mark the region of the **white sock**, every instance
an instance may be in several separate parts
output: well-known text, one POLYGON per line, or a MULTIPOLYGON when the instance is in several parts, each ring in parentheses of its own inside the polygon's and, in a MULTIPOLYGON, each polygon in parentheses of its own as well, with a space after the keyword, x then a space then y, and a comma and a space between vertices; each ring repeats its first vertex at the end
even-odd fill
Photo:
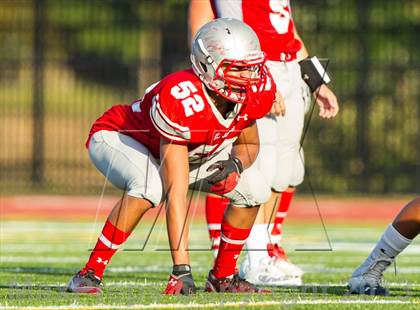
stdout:
POLYGON ((367 259, 353 272, 353 277, 358 276, 362 274, 367 271, 369 267, 376 258, 382 253, 390 258, 394 258, 406 248, 406 247, 413 241, 403 236, 390 224, 379 240, 367 259))
POLYGON ((390 224, 378 242, 376 246, 374 251, 382 249, 385 255, 389 256, 391 258, 395 257, 405 249, 405 248, 413 241, 403 236, 394 228, 392 224, 390 224))
POLYGON ((262 258, 269 256, 267 250, 267 244, 269 243, 269 239, 268 224, 257 224, 252 227, 249 237, 246 242, 247 252, 248 258, 251 266, 258 266, 262 258))

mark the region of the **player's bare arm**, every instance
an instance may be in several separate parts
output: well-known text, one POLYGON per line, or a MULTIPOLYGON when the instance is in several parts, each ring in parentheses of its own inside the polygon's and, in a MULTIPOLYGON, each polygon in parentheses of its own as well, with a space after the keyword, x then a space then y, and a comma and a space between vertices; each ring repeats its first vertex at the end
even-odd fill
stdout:
POLYGON ((245 169, 252 165, 256 159, 259 151, 259 139, 257 126, 255 122, 243 130, 238 138, 233 145, 232 150, 232 155, 240 160, 243 166, 243 169, 245 169))
MULTIPOLYGON (((319 115, 320 117, 329 119, 335 117, 339 111, 339 106, 338 101, 333 91, 332 91, 327 85, 323 84, 313 92, 314 97, 315 97, 320 110, 319 115)), ((302 39, 299 35, 295 27, 294 33, 296 38, 300 40, 302 44, 302 48, 298 53, 298 62, 310 56, 309 55, 308 51, 302 39)))
POLYGON ((210 1, 204 0, 191 0, 190 2, 188 14, 188 24, 189 22, 188 32, 189 46, 191 46, 192 41, 198 29, 203 25, 215 18, 211 5, 210 1), (196 14, 193 12, 200 12, 200 14, 196 14))
POLYGON ((186 222, 187 218, 187 197, 189 172, 188 157, 188 150, 186 145, 175 144, 161 138, 161 168, 160 172, 162 177, 166 207, 167 224, 168 234, 172 257, 174 265, 183 264, 189 264, 189 259, 187 250, 188 246, 188 226, 186 222))
POLYGON ((294 32, 295 38, 296 38, 301 42, 302 46, 300 50, 298 51, 297 56, 297 60, 300 61, 308 57, 309 55, 308 51, 302 39, 296 29, 296 27, 294 28, 294 32))

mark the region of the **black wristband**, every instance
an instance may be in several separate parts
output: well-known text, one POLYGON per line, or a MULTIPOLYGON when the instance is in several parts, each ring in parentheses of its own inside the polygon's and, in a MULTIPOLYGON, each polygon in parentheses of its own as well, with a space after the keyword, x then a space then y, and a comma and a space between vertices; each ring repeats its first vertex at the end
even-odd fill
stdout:
POLYGON ((319 87, 323 84, 327 84, 331 81, 325 69, 321 64, 316 56, 306 58, 299 62, 301 70, 301 74, 302 78, 309 87, 313 93, 319 87))
POLYGON ((191 266, 187 264, 181 264, 177 265, 173 265, 172 274, 176 276, 178 276, 191 273, 191 266))
POLYGON ((231 156, 233 161, 235 164, 238 170, 239 174, 243 172, 243 165, 240 159, 236 157, 232 156, 231 156))

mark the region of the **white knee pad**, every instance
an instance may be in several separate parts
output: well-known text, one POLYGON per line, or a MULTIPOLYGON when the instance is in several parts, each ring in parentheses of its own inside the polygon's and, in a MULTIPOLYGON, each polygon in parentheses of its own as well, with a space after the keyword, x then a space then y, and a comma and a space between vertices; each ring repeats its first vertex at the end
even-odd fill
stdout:
POLYGON ((266 182, 263 175, 257 167, 256 165, 252 165, 241 174, 240 180, 235 190, 225 195, 231 199, 233 204, 244 207, 260 205, 268 201, 271 195, 270 185, 266 182))
POLYGON ((282 155, 284 156, 279 156, 277 164, 276 169, 275 177, 272 183, 272 189, 278 192, 282 192, 290 186, 297 186, 303 182, 304 176, 304 163, 303 150, 301 147, 300 152, 296 149, 286 153, 283 150, 282 155))

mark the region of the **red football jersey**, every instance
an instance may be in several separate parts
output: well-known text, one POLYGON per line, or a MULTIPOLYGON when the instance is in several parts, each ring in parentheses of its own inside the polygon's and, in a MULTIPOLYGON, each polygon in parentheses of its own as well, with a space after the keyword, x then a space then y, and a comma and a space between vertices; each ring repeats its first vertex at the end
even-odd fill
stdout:
POLYGON ((175 143, 186 144, 189 150, 189 160, 192 162, 217 153, 236 140, 242 130, 256 120, 267 114, 270 110, 275 97, 275 84, 270 78, 263 89, 256 94, 254 98, 243 104, 236 104, 233 110, 224 118, 215 106, 207 93, 204 85, 194 73, 192 69, 188 69, 168 75, 164 79, 148 88, 143 98, 135 101, 129 105, 116 105, 107 110, 93 125, 89 135, 88 144, 91 136, 99 130, 105 130, 118 131, 132 137, 147 147, 155 157, 159 158, 160 140, 161 136, 175 143))
POLYGON ((294 25, 289 0, 237 0, 233 1, 221 0, 212 0, 212 5, 214 13, 216 17, 229 17, 241 20, 250 26, 256 33, 259 39, 261 45, 261 49, 266 53, 269 60, 280 61, 288 61, 296 59, 296 53, 302 48, 302 43, 294 36, 294 25))

